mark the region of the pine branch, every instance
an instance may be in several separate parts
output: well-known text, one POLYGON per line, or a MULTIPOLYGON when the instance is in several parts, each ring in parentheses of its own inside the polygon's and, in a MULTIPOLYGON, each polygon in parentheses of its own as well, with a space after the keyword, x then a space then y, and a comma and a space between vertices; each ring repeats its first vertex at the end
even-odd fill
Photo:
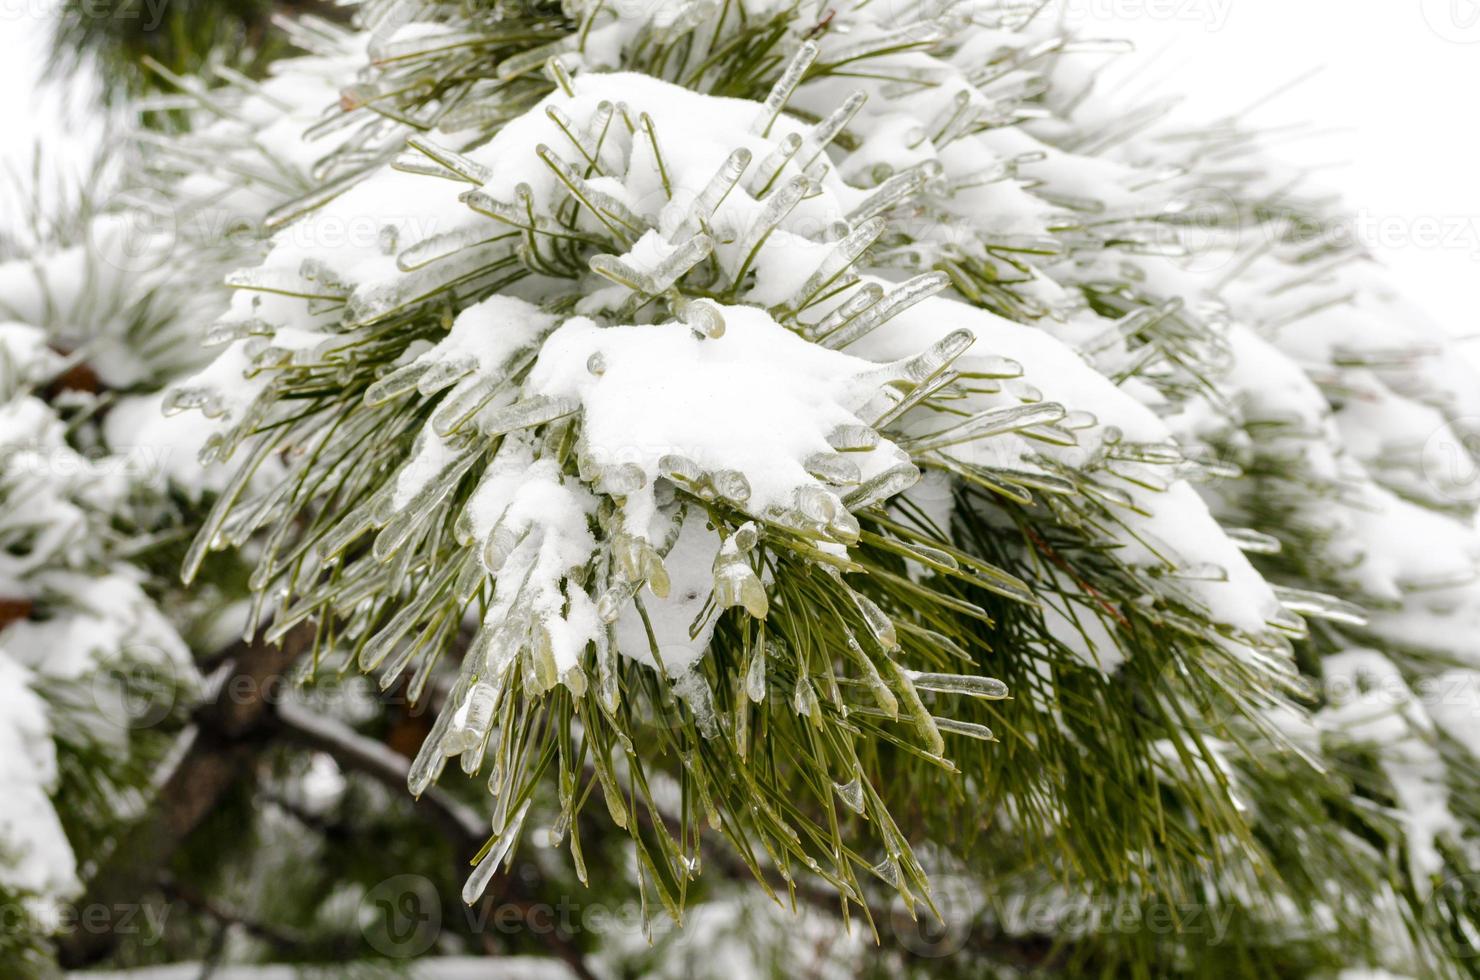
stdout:
POLYGON ((159 886, 166 896, 180 899, 188 905, 201 911, 222 926, 240 926, 248 933, 269 943, 280 953, 287 954, 303 946, 306 940, 302 935, 282 927, 258 921, 235 909, 227 907, 168 874, 160 874, 158 881, 159 886))
MULTIPOLYGON (((227 667, 223 667, 214 695, 194 712, 192 726, 181 736, 186 748, 148 806, 145 816, 121 836, 87 884, 84 904, 110 908, 134 902, 152 886, 182 844, 238 781, 249 777, 269 735, 270 706, 264 696, 313 639, 313 628, 305 626, 291 631, 276 645, 259 639, 237 645, 227 667)), ((121 938, 115 931, 76 930, 60 945, 59 960, 70 969, 99 963, 110 954, 121 938)))
MULTIPOLYGON (((330 755, 342 769, 367 775, 396 793, 405 792, 411 761, 387 746, 359 734, 340 722, 325 718, 300 705, 285 702, 276 708, 277 718, 289 738, 305 746, 330 755)), ((478 852, 489 835, 486 822, 438 787, 430 787, 417 802, 430 808, 430 816, 464 859, 478 852)), ((555 931, 541 931, 538 938, 582 980, 597 980, 579 949, 555 931)), ((498 890, 482 899, 483 904, 496 904, 516 901, 522 896, 539 895, 543 889, 519 882, 514 876, 506 875, 497 882, 498 890)))
MULTIPOLYGON (((304 746, 327 753, 345 770, 368 775, 396 793, 405 793, 409 760, 385 745, 360 735, 342 723, 294 703, 277 705, 276 715, 286 737, 304 746)), ((426 805, 430 817, 457 847, 460 858, 468 858, 477 852, 488 835, 485 821, 466 806, 438 787, 430 787, 417 803, 426 805)))

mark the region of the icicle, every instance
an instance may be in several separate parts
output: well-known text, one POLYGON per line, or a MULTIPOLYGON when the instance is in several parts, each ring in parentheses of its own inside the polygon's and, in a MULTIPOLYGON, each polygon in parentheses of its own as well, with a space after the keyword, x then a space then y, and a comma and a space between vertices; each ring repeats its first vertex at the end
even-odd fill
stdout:
POLYGON ((481 564, 490 575, 496 575, 529 533, 528 527, 516 529, 506 524, 502 516, 487 534, 478 554, 481 564))
MULTIPOLYGON (((414 271, 473 247, 484 245, 499 237, 490 234, 487 228, 457 230, 431 236, 407 247, 397 255, 397 268, 403 272, 414 271)), ((506 232, 504 236, 513 236, 514 232, 506 232)))
POLYGON ((815 692, 805 675, 799 677, 794 689, 792 702, 794 710, 803 717, 816 721, 820 718, 820 705, 815 692))
POLYGON ((741 177, 751 161, 752 155, 748 149, 741 148, 733 151, 694 201, 685 220, 669 237, 671 243, 706 229, 715 211, 741 177))
POLYGON ((1271 555, 1280 553, 1282 549, 1282 543, 1278 538, 1248 528, 1224 528, 1224 534, 1246 553, 1271 555))
POLYGON ((802 464, 809 474, 826 483, 843 486, 852 486, 861 482, 860 470, 856 463, 841 454, 835 453, 816 453, 807 457, 802 464))
POLYGON ((588 681, 586 673, 580 664, 574 664, 559 674, 559 683, 566 687, 574 698, 579 699, 584 697, 588 687, 588 681))
POLYGON ((848 546, 852 546, 858 542, 861 532, 861 527, 856 517, 845 509, 841 509, 827 525, 826 532, 832 539, 848 546))
POLYGON ((976 723, 947 718, 935 717, 934 721, 939 731, 962 735, 984 741, 997 741, 991 729, 983 725, 976 723))
POLYGON ((459 573, 454 586, 454 594, 460 602, 467 603, 475 596, 488 578, 486 571, 478 560, 474 560, 466 563, 459 573))
MULTIPOLYGON (((479 457, 473 450, 463 450, 456 458, 444 466, 406 501, 397 507, 397 513, 378 534, 372 547, 373 556, 380 561, 386 561, 399 550, 434 512, 467 470, 479 457)), ((399 484, 401 476, 399 472, 396 479, 399 484)), ((415 465, 414 460, 405 466, 415 465)))
POLYGON ((754 198, 761 199, 770 188, 787 163, 793 159, 802 147, 802 136, 792 132, 782 139, 773 151, 766 156, 746 177, 746 189, 754 198))
POLYGON ((751 551, 759 542, 759 531, 753 521, 748 521, 735 529, 731 536, 737 549, 743 553, 751 551))
POLYGON ((487 682, 479 681, 472 685, 454 722, 454 726, 447 734, 443 742, 443 754, 454 755, 471 751, 483 742, 490 728, 498 693, 497 688, 487 682))
POLYGON ((536 146, 536 156, 553 171, 569 192, 616 236, 628 243, 636 241, 649 227, 641 216, 635 214, 621 201, 590 183, 565 161, 544 144, 536 146))
POLYGON ((894 624, 878 605, 862 594, 850 589, 849 596, 860 613, 875 640, 888 651, 899 646, 894 624))
POLYGON ((751 128, 752 133, 762 136, 768 136, 772 127, 805 75, 816 59, 819 51, 818 44, 807 40, 800 47, 766 97, 763 108, 751 128))
POLYGON ((425 371, 420 374, 416 382, 417 391, 424 396, 430 396, 460 381, 478 368, 478 362, 472 355, 462 354, 446 359, 432 362, 425 371))
POLYGON ((800 162, 804 169, 810 166, 826 148, 848 124, 866 102, 867 94, 861 91, 854 91, 844 102, 812 129, 807 138, 807 148, 800 162))
POLYGON ((820 321, 810 326, 804 326, 803 335, 813 340, 833 332, 880 301, 884 295, 884 288, 876 283, 866 283, 860 287, 846 300, 820 321))
POLYGON ((600 137, 605 131, 612 116, 614 107, 611 102, 602 101, 592 115, 586 133, 577 133, 573 122, 558 106, 548 105, 545 110, 547 117, 559 127, 590 166, 595 166, 599 158, 600 137))
POLYGON ((808 520, 820 524, 825 525, 832 521, 843 508, 841 502, 835 494, 819 486, 804 484, 793 489, 793 507, 808 520))
POLYGON ((615 623, 620 617, 625 604, 636 595, 641 583, 628 580, 621 580, 608 587, 597 600, 598 615, 603 623, 615 623))
POLYGON ((534 694, 543 694, 554 688, 560 680, 551 638, 547 629, 541 624, 536 623, 531 632, 533 641, 528 649, 526 681, 534 694))
POLYGON ((462 384, 440 403, 430 419, 435 433, 442 438, 450 437, 505 389, 505 380, 497 376, 482 376, 467 384, 462 384))
POLYGON ((644 488, 647 483, 647 475, 640 467, 632 463, 624 463, 607 467, 601 469, 595 482, 602 493, 619 497, 630 495, 644 488))
POLYGON ((711 254, 714 242, 707 235, 699 234, 688 238, 650 272, 636 268, 619 257, 608 255, 594 255, 588 263, 591 270, 616 283, 638 292, 650 295, 665 293, 681 277, 711 254))
POLYGON ((924 706, 914 685, 897 665, 890 661, 888 663, 903 694, 906 705, 920 735, 926 740, 928 753, 935 756, 942 756, 945 748, 944 741, 933 717, 924 706))
POLYGON ((874 449, 880 444, 880 437, 877 431, 868 426, 860 424, 844 424, 833 429, 827 437, 828 444, 837 452, 866 452, 874 449))
POLYGON ((444 147, 418 134, 413 134, 406 137, 407 145, 417 150, 469 183, 480 186, 487 184, 494 176, 492 171, 468 157, 444 147))
POLYGON ((943 693, 953 693, 991 700, 1006 699, 1009 695, 1007 686, 999 680, 983 676, 927 673, 904 669, 903 673, 910 679, 917 689, 943 693))
POLYGON ((710 477, 711 483, 717 493, 725 499, 737 504, 743 505, 749 500, 751 493, 751 488, 748 480, 743 473, 736 470, 723 469, 714 472, 710 477))
POLYGON ((722 610, 742 605, 750 615, 757 619, 766 619, 769 605, 765 590, 758 576, 742 556, 733 534, 721 546, 713 561, 714 594, 716 606, 722 610))
POLYGON ((897 699, 886 683, 873 662, 867 655, 855 637, 849 632, 847 639, 847 647, 855 662, 864 670, 864 682, 870 690, 879 709, 892 720, 898 718, 899 708, 897 699))
POLYGON ((848 783, 834 783, 834 788, 843 804, 854 812, 861 815, 865 813, 865 805, 861 775, 855 775, 848 783))
POLYGON ((877 239, 887 226, 883 218, 875 217, 858 224, 834 248, 809 278, 784 304, 795 312, 805 309, 817 295, 841 277, 877 239))
POLYGON ((420 380, 433 366, 432 362, 418 360, 388 373, 369 386, 364 393, 365 404, 369 406, 381 405, 400 397, 416 389, 420 380))
POLYGON ((442 749, 443 739, 451 726, 454 713, 450 706, 459 697, 459 691, 455 689, 448 705, 438 715, 411 764, 407 779, 408 790, 414 798, 419 798, 436 779, 445 765, 447 754, 442 749))
POLYGON ((1186 458, 1176 444, 1166 443, 1122 442, 1107 450, 1106 458, 1153 465, 1178 465, 1185 462, 1186 458))
POLYGON ((800 176, 790 179, 770 194, 747 234, 739 250, 742 260, 741 264, 732 276, 732 281, 738 285, 742 282, 761 247, 772 232, 785 219, 801 200, 808 185, 807 178, 800 176))
POLYGON ((1288 587, 1274 586, 1275 595, 1286 609, 1310 617, 1356 626, 1365 626, 1368 620, 1366 611, 1359 605, 1322 593, 1288 587))
POLYGON ((949 334, 919 354, 900 364, 900 379, 913 384, 921 384, 949 366, 975 342, 975 335, 966 329, 959 329, 949 334))
POLYGON ((926 128, 930 139, 937 149, 947 145, 975 119, 977 113, 973 110, 970 90, 963 89, 955 94, 951 100, 931 122, 926 128))
POLYGON ((673 691, 686 704, 693 715, 703 737, 707 739, 718 737, 720 731, 709 685, 697 666, 683 674, 674 682, 673 691))
POLYGON ((499 832, 497 842, 482 859, 468 878, 462 890, 462 900, 469 906, 474 905, 482 895, 493 875, 510 854, 522 828, 523 823, 533 801, 527 798, 499 832))
POLYGON ((863 510, 905 491, 919 481, 921 474, 918 468, 912 463, 901 463, 876 475, 851 491, 844 498, 844 503, 850 511, 863 510))
POLYGON ((759 641, 753 646, 751 659, 745 678, 745 692, 750 701, 759 704, 765 700, 767 689, 767 658, 765 645, 764 641, 759 641))
POLYGON ((928 179, 939 175, 940 164, 931 160, 931 166, 921 165, 890 177, 872 194, 855 208, 848 216, 850 221, 861 222, 887 211, 901 204, 920 190, 928 179))
POLYGON ((890 886, 897 889, 903 887, 900 869, 897 861, 891 856, 887 856, 871 868, 872 872, 890 886))
POLYGON ((963 442, 990 437, 1040 424, 1058 421, 1066 415, 1063 406, 1056 403, 1039 404, 986 410, 946 429, 912 440, 900 443, 914 453, 922 453, 946 448, 963 442))
POLYGON ((686 299, 677 305, 675 311, 680 320, 690 327, 698 339, 718 339, 724 335, 726 327, 725 319, 714 302, 702 299, 694 300, 686 299))
POLYGON ((950 284, 949 276, 940 272, 931 272, 913 278, 889 291, 880 302, 873 305, 864 313, 856 317, 829 333, 820 335, 818 341, 822 346, 836 350, 844 348, 871 332, 892 317, 921 301, 942 291, 950 284))
POLYGON ((620 695, 616 646, 609 627, 604 625, 597 628, 594 640, 597 668, 597 696, 600 704, 609 713, 615 712, 620 704, 620 695))
POLYGON ((551 397, 537 395, 492 412, 478 420, 478 429, 489 437, 544 424, 580 412, 581 405, 577 399, 566 397, 551 397))

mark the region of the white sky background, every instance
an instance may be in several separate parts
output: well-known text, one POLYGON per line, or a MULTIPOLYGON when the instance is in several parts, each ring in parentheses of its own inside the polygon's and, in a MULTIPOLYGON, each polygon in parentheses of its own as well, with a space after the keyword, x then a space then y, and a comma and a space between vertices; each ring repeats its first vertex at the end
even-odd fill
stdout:
POLYGON ((1458 335, 1480 334, 1480 125, 1480 3, 1475 0, 1061 0, 1072 20, 1098 36, 1132 38, 1140 50, 1125 61, 1157 56, 1154 66, 1132 86, 1155 96, 1180 93, 1185 99, 1182 115, 1206 120, 1241 109, 1315 68, 1321 71, 1259 109, 1249 120, 1261 124, 1302 122, 1326 135, 1284 145, 1279 155, 1304 164, 1331 164, 1315 177, 1313 186, 1337 191, 1357 217, 1355 231, 1391 269, 1408 295, 1458 335))
MULTIPOLYGON (((1321 172, 1320 182, 1341 194, 1359 217, 1357 230, 1388 264, 1411 297, 1460 335, 1480 334, 1475 290, 1480 271, 1480 0, 1058 0, 1073 21, 1096 35, 1132 38, 1142 50, 1125 61, 1140 61, 1160 52, 1154 65, 1138 82, 1150 95, 1183 94, 1186 116, 1211 118, 1242 107, 1317 66, 1325 70, 1260 110, 1254 122, 1308 122, 1312 130, 1337 130, 1333 134, 1288 145, 1285 153, 1300 162, 1341 164, 1321 172)), ((28 163, 33 142, 39 137, 55 166, 80 165, 85 147, 97 145, 98 126, 75 108, 87 94, 68 96, 38 82, 44 52, 46 20, 55 0, 0 0, 0 161, 28 163)), ((11 224, 12 204, 0 193, 0 223, 11 224)))
POLYGON ((29 215, 38 205, 44 213, 54 213, 59 190, 75 200, 77 183, 86 175, 103 141, 104 115, 97 107, 95 77, 84 73, 57 84, 42 84, 42 75, 49 52, 50 13, 61 0, 0 0, 0 231, 24 241, 29 215), (42 171, 39 183, 31 175, 39 151, 42 171), (34 200, 39 185, 41 202, 34 200))

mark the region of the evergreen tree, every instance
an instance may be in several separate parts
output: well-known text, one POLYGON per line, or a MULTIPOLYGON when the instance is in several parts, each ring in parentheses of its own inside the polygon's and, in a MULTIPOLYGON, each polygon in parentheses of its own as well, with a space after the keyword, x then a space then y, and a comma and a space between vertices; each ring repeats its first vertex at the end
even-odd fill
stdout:
POLYGON ((1480 544, 1473 530, 1480 390, 1442 331, 1392 294, 1334 203, 1306 193, 1238 117, 1190 130, 1096 92, 1096 69, 1117 45, 1075 37, 1038 4, 885 0, 835 5, 729 0, 441 4, 370 0, 342 24, 308 14, 279 21, 294 49, 262 77, 162 71, 178 95, 140 108, 188 113, 187 125, 131 136, 125 193, 0 269, 0 496, 0 658, 13 795, 0 810, 0 888, 25 914, 4 940, 27 969, 188 961, 523 971, 539 976, 754 975, 1465 976, 1477 970, 1480 544), (152 928, 81 928, 67 910, 137 908, 152 928))

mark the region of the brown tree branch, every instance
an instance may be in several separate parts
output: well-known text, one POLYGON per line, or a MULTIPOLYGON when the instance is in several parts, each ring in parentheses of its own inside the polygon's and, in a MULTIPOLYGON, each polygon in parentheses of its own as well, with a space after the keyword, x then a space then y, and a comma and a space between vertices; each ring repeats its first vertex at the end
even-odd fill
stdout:
MULTIPOLYGON (((157 791, 142 819, 122 834, 90 879, 82 903, 107 909, 136 903, 157 882, 159 874, 181 845, 238 780, 250 774, 256 757, 266 740, 270 710, 267 695, 298 655, 312 643, 313 626, 303 626, 289 633, 278 646, 259 639, 233 647, 222 680, 213 695, 194 710, 191 726, 182 737, 186 744, 177 764, 157 791)), ((96 963, 110 954, 121 938, 117 931, 78 929, 59 943, 59 960, 71 969, 96 963)))
MULTIPOLYGON (((278 707, 277 716, 288 737, 305 746, 327 753, 345 770, 359 772, 377 780, 395 792, 405 794, 410 763, 404 756, 384 745, 360 735, 337 721, 327 720, 298 705, 284 704, 278 707)), ((437 787, 431 787, 418 802, 428 807, 428 815, 463 856, 470 857, 481 848, 489 834, 487 823, 464 805, 437 787)), ((581 980, 597 980, 580 949, 556 931, 540 932, 539 939, 581 980)), ((507 903, 529 898, 514 877, 505 875, 497 878, 491 888, 499 889, 483 898, 484 903, 507 903)))

